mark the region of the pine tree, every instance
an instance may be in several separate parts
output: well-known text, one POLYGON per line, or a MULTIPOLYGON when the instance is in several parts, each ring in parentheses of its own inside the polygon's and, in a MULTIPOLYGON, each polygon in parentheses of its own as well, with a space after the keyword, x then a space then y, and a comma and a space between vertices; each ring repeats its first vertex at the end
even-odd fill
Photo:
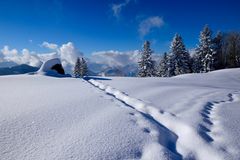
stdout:
POLYGON ((232 32, 228 34, 226 38, 225 52, 226 56, 226 63, 228 68, 230 68, 239 67, 240 65, 240 33, 236 32, 232 32))
POLYGON ((175 71, 176 67, 175 69, 175 55, 172 53, 170 53, 167 57, 167 75, 166 73, 167 77, 169 77, 176 76, 175 71))
POLYGON ((167 77, 168 75, 168 56, 166 52, 165 52, 161 60, 160 59, 160 63, 158 69, 157 76, 162 77, 167 77))
POLYGON ((208 72, 213 70, 214 59, 214 55, 215 53, 213 49, 213 44, 211 36, 212 36, 212 33, 209 27, 206 25, 201 33, 200 32, 199 44, 196 50, 196 55, 197 59, 201 61, 196 63, 201 63, 200 68, 198 68, 196 72, 198 73, 201 72, 208 72))
MULTIPOLYGON (((188 73, 190 73, 191 69, 190 62, 190 56, 187 50, 186 49, 181 36, 177 34, 176 34, 174 38, 173 39, 171 46, 171 53, 170 60, 169 62, 173 64, 171 64, 170 65, 171 69, 169 70, 173 69, 174 70, 174 74, 172 75, 178 75, 188 73), (173 66, 172 68, 171 65, 173 66)), ((171 76, 171 73, 170 74, 171 76)))
POLYGON ((216 36, 213 40, 213 48, 215 52, 214 57, 214 61, 215 59, 213 66, 214 69, 221 69, 225 68, 224 64, 225 58, 223 54, 223 36, 221 32, 218 32, 216 36))
POLYGON ((206 54, 206 55, 203 60, 204 70, 204 72, 208 72, 213 71, 214 59, 214 54, 206 54))
POLYGON ((80 69, 81 71, 81 62, 79 57, 78 57, 74 67, 74 69, 73 73, 75 78, 80 78, 81 76, 80 69))
POLYGON ((202 57, 200 57, 200 55, 196 53, 194 53, 192 59, 192 72, 195 73, 200 73, 203 67, 202 62, 202 57))
POLYGON ((88 69, 87 64, 84 58, 81 59, 80 72, 80 76, 82 77, 87 76, 88 69))
POLYGON ((141 77, 151 77, 155 75, 154 61, 152 60, 151 55, 153 52, 150 47, 150 43, 151 42, 147 41, 144 43, 143 50, 141 53, 141 57, 139 63, 138 61, 139 67, 139 71, 138 76, 141 77))

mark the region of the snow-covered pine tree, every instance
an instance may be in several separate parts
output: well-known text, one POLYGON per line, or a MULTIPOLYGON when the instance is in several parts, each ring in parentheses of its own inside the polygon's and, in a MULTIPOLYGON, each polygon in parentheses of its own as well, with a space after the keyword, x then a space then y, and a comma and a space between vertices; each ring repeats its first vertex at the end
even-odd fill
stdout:
POLYGON ((80 70, 81 68, 81 62, 79 57, 78 57, 74 67, 74 69, 73 73, 75 78, 80 78, 81 76, 80 70))
POLYGON ((212 38, 212 33, 209 27, 206 25, 203 30, 204 31, 201 31, 199 40, 199 44, 196 50, 196 54, 199 60, 201 60, 201 66, 197 72, 208 72, 213 70, 214 58, 215 50, 214 52, 212 38))
POLYGON ((80 72, 80 76, 82 77, 87 76, 88 69, 87 64, 84 58, 81 59, 80 72))
POLYGON ((138 61, 139 67, 139 71, 138 76, 141 77, 151 77, 155 75, 154 61, 152 60, 151 56, 153 52, 150 47, 150 43, 149 41, 145 41, 143 48, 143 51, 141 51, 141 57, 139 63, 138 61))
POLYGON ((161 60, 160 61, 160 62, 158 67, 157 76, 162 77, 167 77, 168 75, 168 56, 166 52, 165 52, 161 60))
POLYGON ((190 62, 190 57, 189 53, 186 49, 181 36, 178 34, 176 34, 173 39, 171 46, 171 52, 170 50, 171 55, 170 57, 170 61, 174 67, 174 75, 178 75, 183 74, 190 73, 191 69, 190 62))
POLYGON ((199 54, 195 52, 192 57, 192 72, 195 73, 200 73, 203 67, 202 62, 202 56, 201 58, 199 54))
POLYGON ((203 60, 204 70, 204 72, 208 72, 213 71, 214 61, 214 54, 206 54, 206 55, 203 60))
POLYGON ((169 55, 167 57, 167 75, 166 73, 167 77, 170 77, 175 76, 175 62, 174 64, 175 60, 175 54, 171 53, 169 53, 169 55))

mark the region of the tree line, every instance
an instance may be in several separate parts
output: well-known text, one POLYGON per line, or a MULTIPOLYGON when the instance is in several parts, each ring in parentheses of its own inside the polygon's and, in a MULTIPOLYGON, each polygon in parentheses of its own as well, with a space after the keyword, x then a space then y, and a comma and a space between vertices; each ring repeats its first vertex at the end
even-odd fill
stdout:
POLYGON ((236 32, 224 33, 218 32, 214 38, 212 32, 207 24, 200 33, 199 39, 199 43, 195 49, 194 53, 191 56, 189 52, 186 48, 182 38, 179 34, 176 34, 173 39, 171 44, 169 53, 164 53, 160 61, 157 65, 151 56, 153 51, 150 47, 150 41, 145 41, 143 48, 141 52, 141 57, 138 63, 139 67, 138 77, 151 77, 155 76, 162 77, 170 77, 182 74, 191 73, 201 73, 208 72, 220 69, 229 68, 233 68, 240 67, 240 33, 236 32))

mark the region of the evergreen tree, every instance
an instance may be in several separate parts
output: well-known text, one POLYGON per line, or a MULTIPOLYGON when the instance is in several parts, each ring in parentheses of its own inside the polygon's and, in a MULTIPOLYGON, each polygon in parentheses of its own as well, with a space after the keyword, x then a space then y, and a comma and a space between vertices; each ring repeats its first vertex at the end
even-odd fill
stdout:
POLYGON ((213 68, 216 69, 221 69, 225 68, 224 64, 225 58, 223 54, 223 36, 221 32, 218 32, 216 36, 213 40, 213 47, 215 52, 214 57, 214 61, 213 68))
POLYGON ((176 70, 175 66, 176 68, 175 63, 175 55, 172 53, 170 53, 167 57, 167 75, 166 73, 167 77, 171 77, 176 75, 175 72, 175 68, 176 70))
MULTIPOLYGON (((173 39, 171 46, 171 51, 170 61, 168 62, 173 63, 169 65, 171 66, 170 71, 173 69, 174 70, 174 74, 172 75, 178 75, 188 73, 190 73, 191 69, 190 62, 190 56, 187 50, 186 49, 181 36, 178 34, 177 33, 173 39), (173 66, 172 68, 171 65, 173 66)), ((170 74, 171 76, 171 73, 170 74)))
POLYGON ((200 32, 199 44, 196 50, 196 54, 197 60, 199 60, 201 61, 196 63, 201 63, 200 68, 198 68, 196 72, 198 73, 201 72, 208 72, 212 70, 213 70, 214 59, 214 55, 215 53, 213 49, 213 44, 211 36, 212 36, 212 33, 209 27, 206 25, 201 33, 200 32))
POLYGON ((81 62, 79 57, 78 57, 74 67, 74 69, 73 73, 75 78, 80 78, 81 76, 81 71, 80 73, 81 67, 81 62))
POLYGON ((151 55, 153 52, 150 47, 150 43, 149 41, 145 41, 143 48, 143 51, 141 53, 141 57, 139 63, 138 61, 139 67, 139 71, 138 76, 141 77, 151 77, 155 75, 154 61, 152 60, 151 55))
POLYGON ((87 64, 84 58, 81 59, 80 72, 80 76, 82 77, 87 76, 88 69, 87 64))
POLYGON ((204 72, 209 72, 213 70, 214 61, 215 59, 214 58, 214 54, 206 54, 203 60, 204 70, 204 72))
POLYGON ((192 59, 192 72, 195 73, 200 73, 203 67, 202 62, 202 58, 199 54, 195 53, 194 52, 192 59))
POLYGON ((158 69, 157 76, 162 77, 167 77, 168 75, 168 56, 166 52, 165 52, 161 60, 160 59, 160 63, 158 69))
POLYGON ((240 65, 240 33, 236 32, 232 32, 228 34, 226 38, 225 50, 226 58, 226 64, 228 68, 239 67, 240 65))

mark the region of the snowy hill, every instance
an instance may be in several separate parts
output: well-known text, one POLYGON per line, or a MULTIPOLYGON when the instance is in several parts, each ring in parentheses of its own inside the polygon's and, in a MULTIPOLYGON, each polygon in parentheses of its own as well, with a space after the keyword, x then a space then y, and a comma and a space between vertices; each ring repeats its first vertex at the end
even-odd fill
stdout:
POLYGON ((39 75, 21 75, 0 77, 1 92, 5 94, 0 95, 1 102, 0 109, 0 159, 8 160, 13 159, 104 159, 145 159, 149 160, 170 159, 191 159, 204 160, 208 159, 215 160, 227 159, 232 160, 240 159, 239 153, 240 143, 240 120, 239 116, 240 110, 240 69, 227 69, 204 74, 191 74, 168 78, 128 78, 124 77, 98 78, 87 80, 68 78, 58 78, 39 75))

